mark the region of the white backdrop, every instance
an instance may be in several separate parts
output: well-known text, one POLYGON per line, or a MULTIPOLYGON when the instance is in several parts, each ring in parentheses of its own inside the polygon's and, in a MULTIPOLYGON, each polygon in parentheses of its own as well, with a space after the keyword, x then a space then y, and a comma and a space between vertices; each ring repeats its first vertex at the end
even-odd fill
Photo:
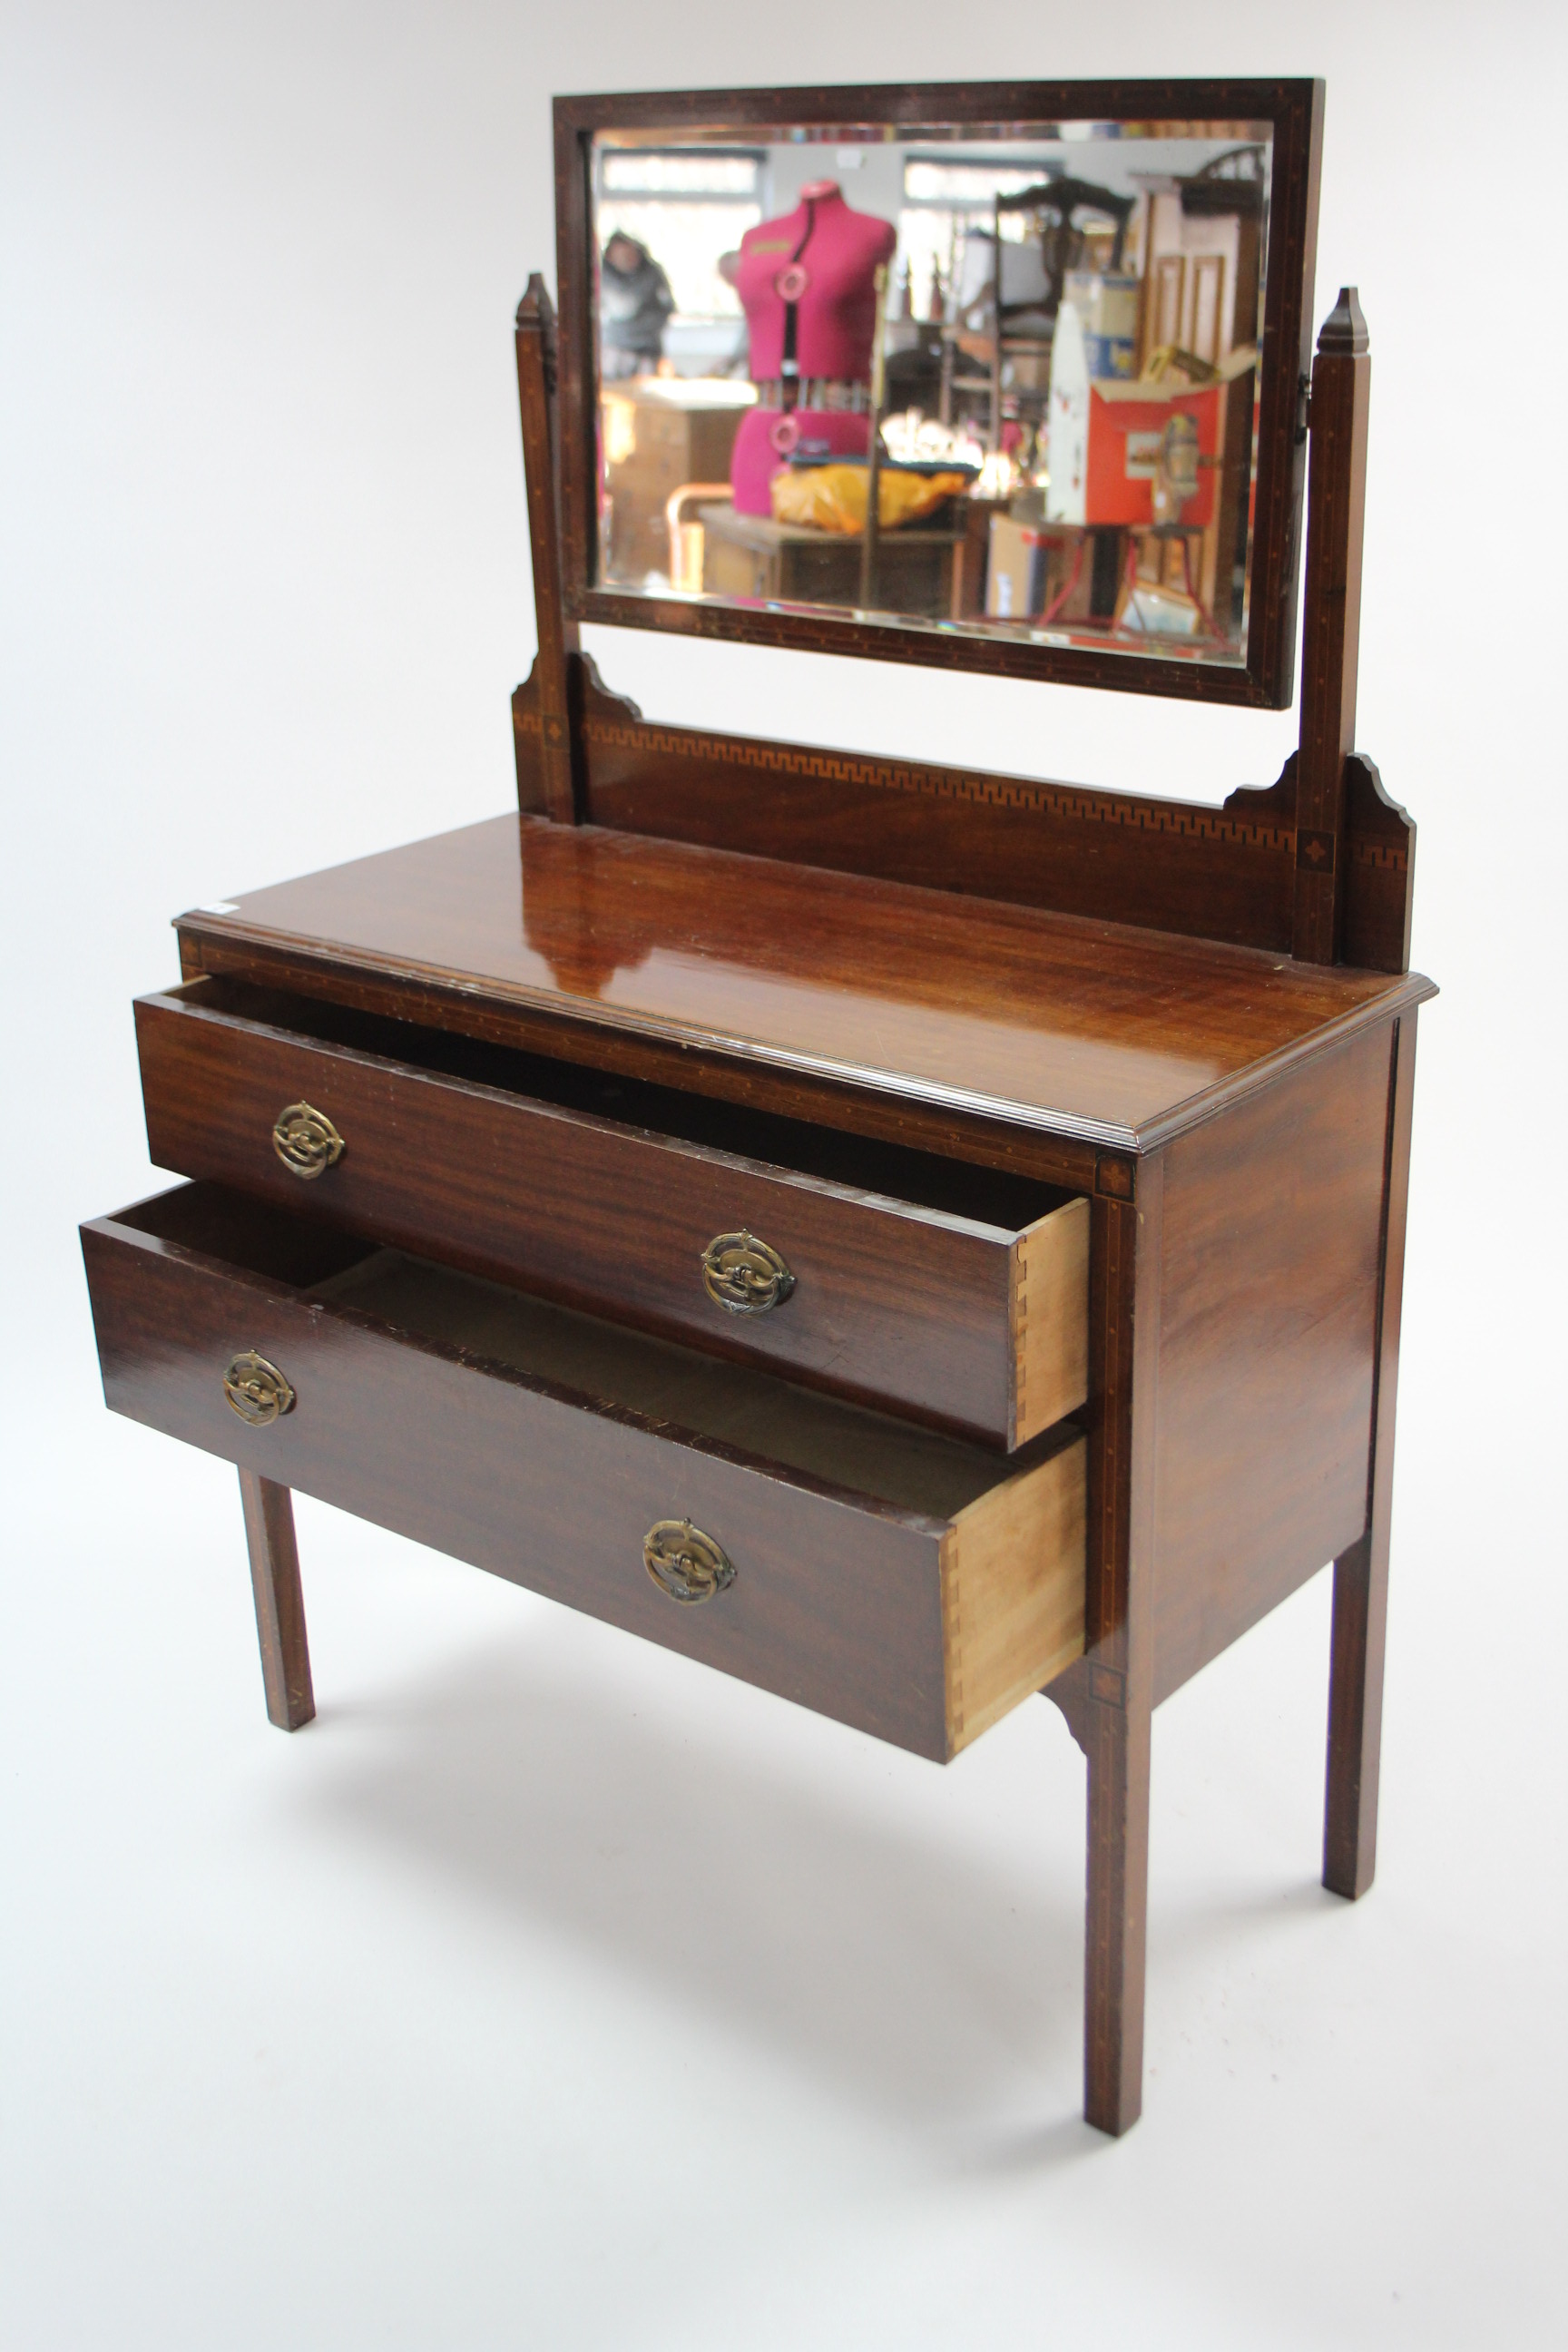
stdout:
MULTIPOLYGON (((1562 1046, 1551 996, 1563 850, 1560 532, 1564 17, 1558 6, 1123 1, 1114 11, 877 0, 832 20, 643 6, 9 0, 0 25, 5 1056, 5 1875, 0 2331, 34 2347, 920 2345, 1110 2337, 1164 2347, 1561 2342, 1564 1936, 1559 1220, 1562 1046), (1402 1388, 1380 1881, 1352 1912, 1316 1889, 1328 1612, 1321 1578, 1158 1718, 1146 2119, 1115 2149, 1077 2122, 1082 1769, 1052 1709, 1025 1709, 945 1776, 307 1504, 300 1511, 321 1718, 292 1742, 265 1726, 232 1475, 102 1412, 74 1224, 149 1190, 128 999, 173 976, 175 909, 503 809, 512 793, 508 697, 533 647, 510 319, 528 271, 552 255, 547 100, 553 89, 1027 74, 1289 72, 1329 78, 1317 313, 1358 282, 1374 361, 1360 740, 1422 825, 1415 959, 1446 991, 1423 1019, 1402 1388)), ((624 635, 594 645, 607 678, 655 715, 1209 799, 1278 773, 1293 722, 624 635)))

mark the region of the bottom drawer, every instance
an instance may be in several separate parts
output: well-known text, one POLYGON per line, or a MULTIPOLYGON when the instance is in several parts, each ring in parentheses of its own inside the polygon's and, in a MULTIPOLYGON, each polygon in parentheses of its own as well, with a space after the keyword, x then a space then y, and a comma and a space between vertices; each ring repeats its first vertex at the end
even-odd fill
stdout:
POLYGON ((1085 1443, 1068 1423, 1006 1458, 337 1232, 200 1182, 83 1227, 83 1244, 108 1404, 134 1419, 914 1751, 945 1760, 1082 1653, 1085 1576, 1085 1443))

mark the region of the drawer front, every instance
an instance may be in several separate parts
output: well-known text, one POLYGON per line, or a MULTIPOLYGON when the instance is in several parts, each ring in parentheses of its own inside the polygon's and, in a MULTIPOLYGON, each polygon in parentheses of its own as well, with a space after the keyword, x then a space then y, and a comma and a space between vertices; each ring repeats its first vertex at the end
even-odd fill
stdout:
POLYGON ((353 1308, 324 1303, 280 1278, 109 1219, 82 1229, 107 1402, 130 1417, 918 1753, 943 1760, 1082 1651, 1084 1444, 1070 1431, 1048 1461, 1012 1476, 946 1521, 846 1491, 614 1404, 591 1401, 442 1340, 416 1338, 353 1308), (691 1521, 733 1564, 733 1580, 700 1605, 684 1605, 653 1582, 643 1548, 658 1522, 691 1521))
POLYGON ((588 1308, 1006 1448, 1022 1444, 1082 1403, 1087 1391, 1088 1202, 1075 1200, 1018 1235, 453 1077, 158 995, 136 1005, 150 1150, 156 1164, 188 1176, 219 1180, 405 1248, 437 1255, 588 1308), (702 1255, 721 1235, 750 1234, 783 1264, 777 1303, 767 1305, 765 1282, 742 1313, 710 1294, 702 1255), (274 1143, 275 1122, 292 1106, 306 1106, 328 1123, 296 1139, 311 1173, 286 1164, 274 1143))

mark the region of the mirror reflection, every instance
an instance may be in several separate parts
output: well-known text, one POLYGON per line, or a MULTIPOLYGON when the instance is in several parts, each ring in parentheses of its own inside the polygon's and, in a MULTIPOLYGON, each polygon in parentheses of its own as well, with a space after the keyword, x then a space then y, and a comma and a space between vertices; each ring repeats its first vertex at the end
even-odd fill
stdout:
POLYGON ((705 128, 599 133, 593 145, 593 235, 600 429, 598 585, 627 593, 879 618, 987 636, 1237 664, 1245 659, 1260 335, 1272 152, 1268 124, 1060 122, 1027 126, 705 128))

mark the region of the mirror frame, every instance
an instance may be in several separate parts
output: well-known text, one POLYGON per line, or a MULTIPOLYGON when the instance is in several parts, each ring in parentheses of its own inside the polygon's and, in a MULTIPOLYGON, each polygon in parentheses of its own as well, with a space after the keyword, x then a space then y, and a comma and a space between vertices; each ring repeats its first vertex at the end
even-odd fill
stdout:
POLYGON ((973 83, 835 87, 563 97, 553 100, 560 347, 558 396, 563 604, 569 621, 769 646, 1222 704, 1285 709, 1292 701, 1311 331, 1324 88, 1321 79, 973 83), (1268 121, 1274 142, 1264 318, 1249 630, 1246 663, 1186 663, 1135 653, 990 640, 954 630, 860 619, 842 609, 770 611, 595 587, 597 436, 591 195, 592 144, 596 132, 722 122, 751 126, 893 123, 901 127, 1119 120, 1172 121, 1268 121))

